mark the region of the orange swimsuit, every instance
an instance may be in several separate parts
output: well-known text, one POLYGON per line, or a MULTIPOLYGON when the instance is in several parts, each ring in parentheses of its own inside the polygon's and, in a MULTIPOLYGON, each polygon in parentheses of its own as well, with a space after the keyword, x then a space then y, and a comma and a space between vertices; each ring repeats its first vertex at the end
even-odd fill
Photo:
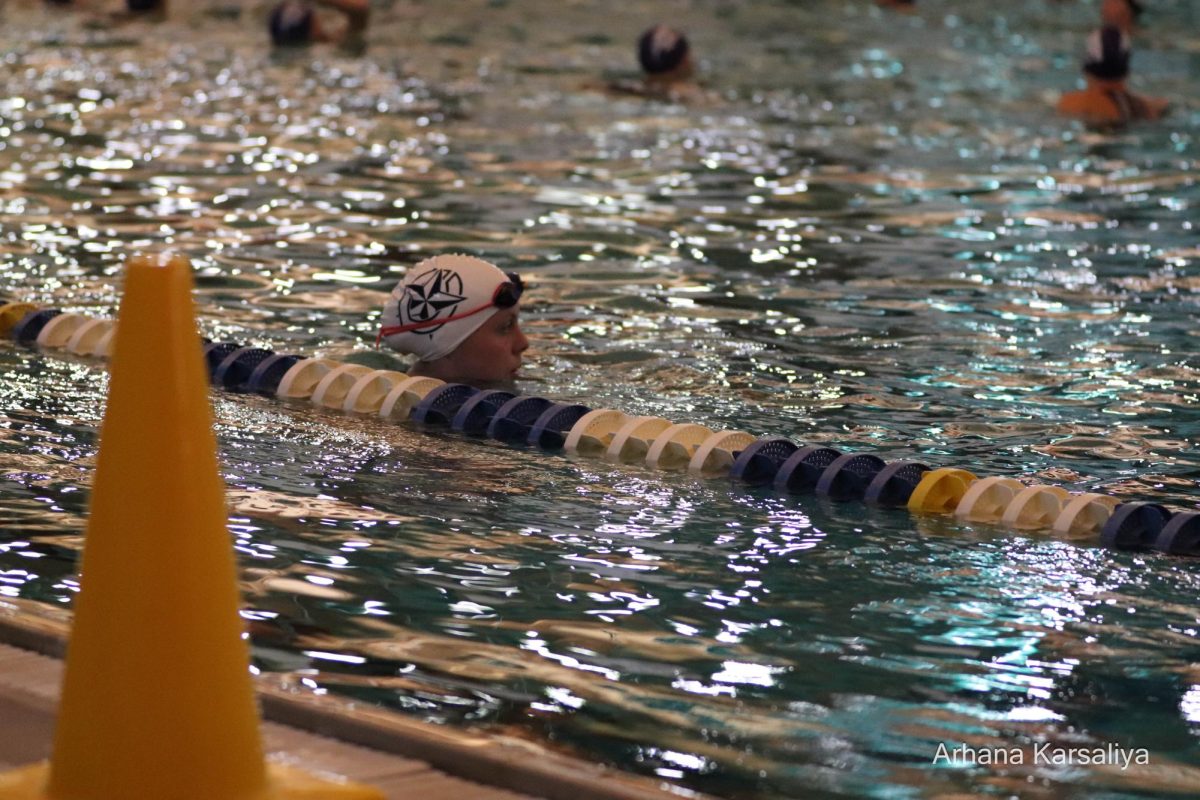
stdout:
POLYGON ((1152 119, 1156 116, 1146 100, 1122 87, 1123 88, 1095 88, 1064 94, 1057 105, 1060 113, 1084 118, 1092 122, 1122 124, 1137 120, 1152 119))

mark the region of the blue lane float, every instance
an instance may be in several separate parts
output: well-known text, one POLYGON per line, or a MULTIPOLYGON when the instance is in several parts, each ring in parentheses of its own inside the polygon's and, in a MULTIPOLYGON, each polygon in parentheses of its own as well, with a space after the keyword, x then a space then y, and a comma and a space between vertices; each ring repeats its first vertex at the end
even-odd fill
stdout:
POLYGON ((889 463, 875 475, 864 491, 864 501, 870 504, 883 507, 894 508, 906 506, 912 494, 924 475, 930 471, 930 467, 920 462, 902 460, 889 463))
MULTIPOLYGON (((211 384, 229 390, 298 398, 311 389, 314 402, 320 391, 313 381, 373 380, 393 387, 378 412, 394 419, 409 418, 421 425, 449 425, 467 435, 482 435, 513 444, 528 444, 547 450, 561 450, 580 423, 595 427, 594 412, 587 406, 497 390, 484 391, 471 387, 332 361, 278 353, 237 343, 201 339, 211 384), (392 396, 402 389, 406 405, 403 414, 390 410, 392 396), (303 366, 305 375, 293 380, 292 373, 303 366), (297 383, 284 396, 285 384, 297 383)), ((696 451, 701 453, 713 438, 735 434, 740 438, 724 457, 725 463, 703 474, 728 474, 732 479, 751 486, 766 486, 792 493, 813 492, 836 501, 859 499, 879 507, 907 507, 912 513, 946 513, 954 509, 976 476, 959 468, 935 468, 913 461, 886 462, 871 453, 844 454, 833 448, 814 445, 801 446, 784 437, 764 437, 750 442, 750 434, 735 431, 709 432, 696 451)), ((1025 486, 1012 501, 1037 489, 1052 492, 1061 509, 1051 529, 1061 535, 1099 535, 1101 544, 1116 549, 1154 549, 1168 554, 1200 556, 1200 513, 1185 512, 1174 515, 1158 503, 1119 503, 1112 497, 1088 493, 1069 493, 1060 487, 1025 486)), ((104 357, 108 349, 102 345, 112 333, 113 322, 12 302, 3 308, 12 320, 9 335, 19 343, 104 357), (76 329, 97 340, 74 346, 76 329)), ((618 427, 650 420, 666 430, 703 428, 656 418, 636 418, 611 410, 603 410, 618 427)), ((642 445, 650 446, 658 437, 651 434, 642 445)), ((667 441, 688 450, 692 443, 667 441)))
POLYGON ((763 486, 771 484, 788 458, 799 449, 798 445, 785 437, 765 437, 757 440, 738 453, 730 469, 730 478, 754 486, 763 486))
POLYGON ((273 354, 261 361, 252 371, 245 382, 245 391, 268 396, 274 396, 282 379, 302 357, 297 355, 273 354))
POLYGON ((1126 503, 1119 506, 1110 517, 1101 532, 1100 541, 1104 546, 1116 549, 1131 550, 1147 550, 1153 548, 1161 532, 1171 516, 1169 510, 1160 505, 1152 503, 1126 503))
POLYGON ((411 418, 416 424, 430 426, 447 426, 467 400, 480 393, 479 389, 463 384, 444 384, 429 392, 412 410, 411 418))
POLYGON ((212 342, 204 345, 203 350, 206 368, 210 381, 214 385, 220 385, 215 379, 215 373, 220 364, 230 355, 245 348, 245 344, 232 342, 212 342))
POLYGON ((1161 552, 1174 555, 1200 555, 1200 513, 1194 512, 1181 512, 1171 517, 1163 527, 1155 541, 1154 547, 1161 552))
POLYGON ((824 471, 837 459, 843 455, 839 450, 822 446, 811 445, 798 448, 781 465, 773 480, 774 489, 791 493, 806 493, 814 490, 824 471))
POLYGON ((31 312, 22 318, 12 329, 11 336, 17 343, 25 345, 32 345, 44 327, 54 318, 63 313, 60 309, 46 309, 31 312))
POLYGON ((526 443, 547 450, 559 450, 564 447, 567 434, 577 421, 593 409, 580 404, 556 403, 545 409, 530 428, 526 443))
POLYGON ((545 410, 553 405, 552 401, 544 397, 532 396, 518 396, 504 404, 496 413, 488 427, 487 432, 488 437, 501 441, 512 443, 524 443, 528 438, 531 428, 545 410))
POLYGON ((821 474, 815 486, 816 495, 838 502, 863 499, 868 485, 886 466, 885 460, 871 454, 844 454, 835 459, 821 474))
POLYGON ((516 393, 502 390, 481 391, 467 399, 458 410, 450 424, 453 430, 472 436, 484 436, 497 411, 506 403, 516 397, 516 393))
POLYGON ((242 347, 231 352, 221 361, 216 366, 212 371, 211 381, 212 385, 236 392, 244 391, 246 385, 255 368, 262 362, 273 355, 272 351, 261 348, 251 347, 242 347))

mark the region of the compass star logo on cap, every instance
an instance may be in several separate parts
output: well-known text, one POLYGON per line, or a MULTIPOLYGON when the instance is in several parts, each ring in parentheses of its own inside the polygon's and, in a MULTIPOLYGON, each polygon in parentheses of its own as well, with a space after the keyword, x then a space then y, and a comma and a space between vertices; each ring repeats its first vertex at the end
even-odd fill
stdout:
MULTIPOLYGON (((415 355, 421 360, 434 361, 449 354, 477 329, 501 309, 497 302, 500 288, 512 285, 513 279, 493 264, 476 257, 459 254, 444 254, 425 259, 411 267, 390 293, 383 310, 379 339, 398 351, 415 355)), ((520 288, 513 286, 516 290, 514 301, 519 297, 520 288)))
MULTIPOLYGON (((453 316, 458 306, 465 298, 463 291, 462 279, 457 272, 447 269, 433 269, 419 276, 404 287, 404 301, 401 306, 405 324, 426 322, 435 323, 438 318, 453 316)), ((431 335, 443 326, 433 323, 429 328, 421 328, 416 332, 431 335)))

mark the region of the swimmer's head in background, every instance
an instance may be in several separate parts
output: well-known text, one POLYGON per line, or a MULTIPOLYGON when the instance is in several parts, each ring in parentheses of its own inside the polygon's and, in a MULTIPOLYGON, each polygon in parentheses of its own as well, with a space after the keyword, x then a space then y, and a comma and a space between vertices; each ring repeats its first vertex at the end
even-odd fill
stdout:
POLYGON ((451 354, 459 345, 501 309, 515 306, 521 297, 523 285, 518 275, 504 272, 491 263, 471 256, 453 254, 432 257, 416 264, 394 288, 384 306, 379 339, 400 352, 416 355, 421 361, 430 362, 451 354))
POLYGON ((161 5, 162 0, 126 0, 127 9, 131 12, 147 12, 157 10, 161 5))
POLYGON ((1127 36, 1117 28, 1108 26, 1092 33, 1088 40, 1088 50, 1083 66, 1084 72, 1098 79, 1108 81, 1116 81, 1125 79, 1129 72, 1131 53, 1127 36))
POLYGON ((273 44, 280 46, 296 46, 311 43, 313 36, 314 11, 311 6, 302 0, 284 0, 272 9, 269 19, 269 28, 273 44))
POLYGON ((688 40, 678 31, 660 24, 649 29, 642 34, 638 42, 638 57, 643 70, 650 75, 660 75, 669 73, 681 67, 687 60, 690 52, 688 40))
POLYGON ((1144 11, 1143 5, 1137 0, 1102 0, 1100 6, 1100 15, 1103 26, 1112 25, 1127 30, 1137 24, 1144 11))

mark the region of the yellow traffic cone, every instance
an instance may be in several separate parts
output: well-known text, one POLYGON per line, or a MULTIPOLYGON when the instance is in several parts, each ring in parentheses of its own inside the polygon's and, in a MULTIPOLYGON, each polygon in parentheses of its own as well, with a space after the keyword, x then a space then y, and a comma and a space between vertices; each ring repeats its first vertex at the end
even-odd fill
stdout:
POLYGON ((134 256, 128 263, 82 564, 82 589, 76 601, 52 760, 0 775, 0 798, 52 798, 56 800, 272 800, 276 798, 382 798, 374 788, 321 780, 297 770, 264 762, 257 712, 240 616, 235 559, 226 523, 224 488, 218 469, 208 388, 191 300, 191 269, 187 258, 178 255, 166 261, 134 256))

